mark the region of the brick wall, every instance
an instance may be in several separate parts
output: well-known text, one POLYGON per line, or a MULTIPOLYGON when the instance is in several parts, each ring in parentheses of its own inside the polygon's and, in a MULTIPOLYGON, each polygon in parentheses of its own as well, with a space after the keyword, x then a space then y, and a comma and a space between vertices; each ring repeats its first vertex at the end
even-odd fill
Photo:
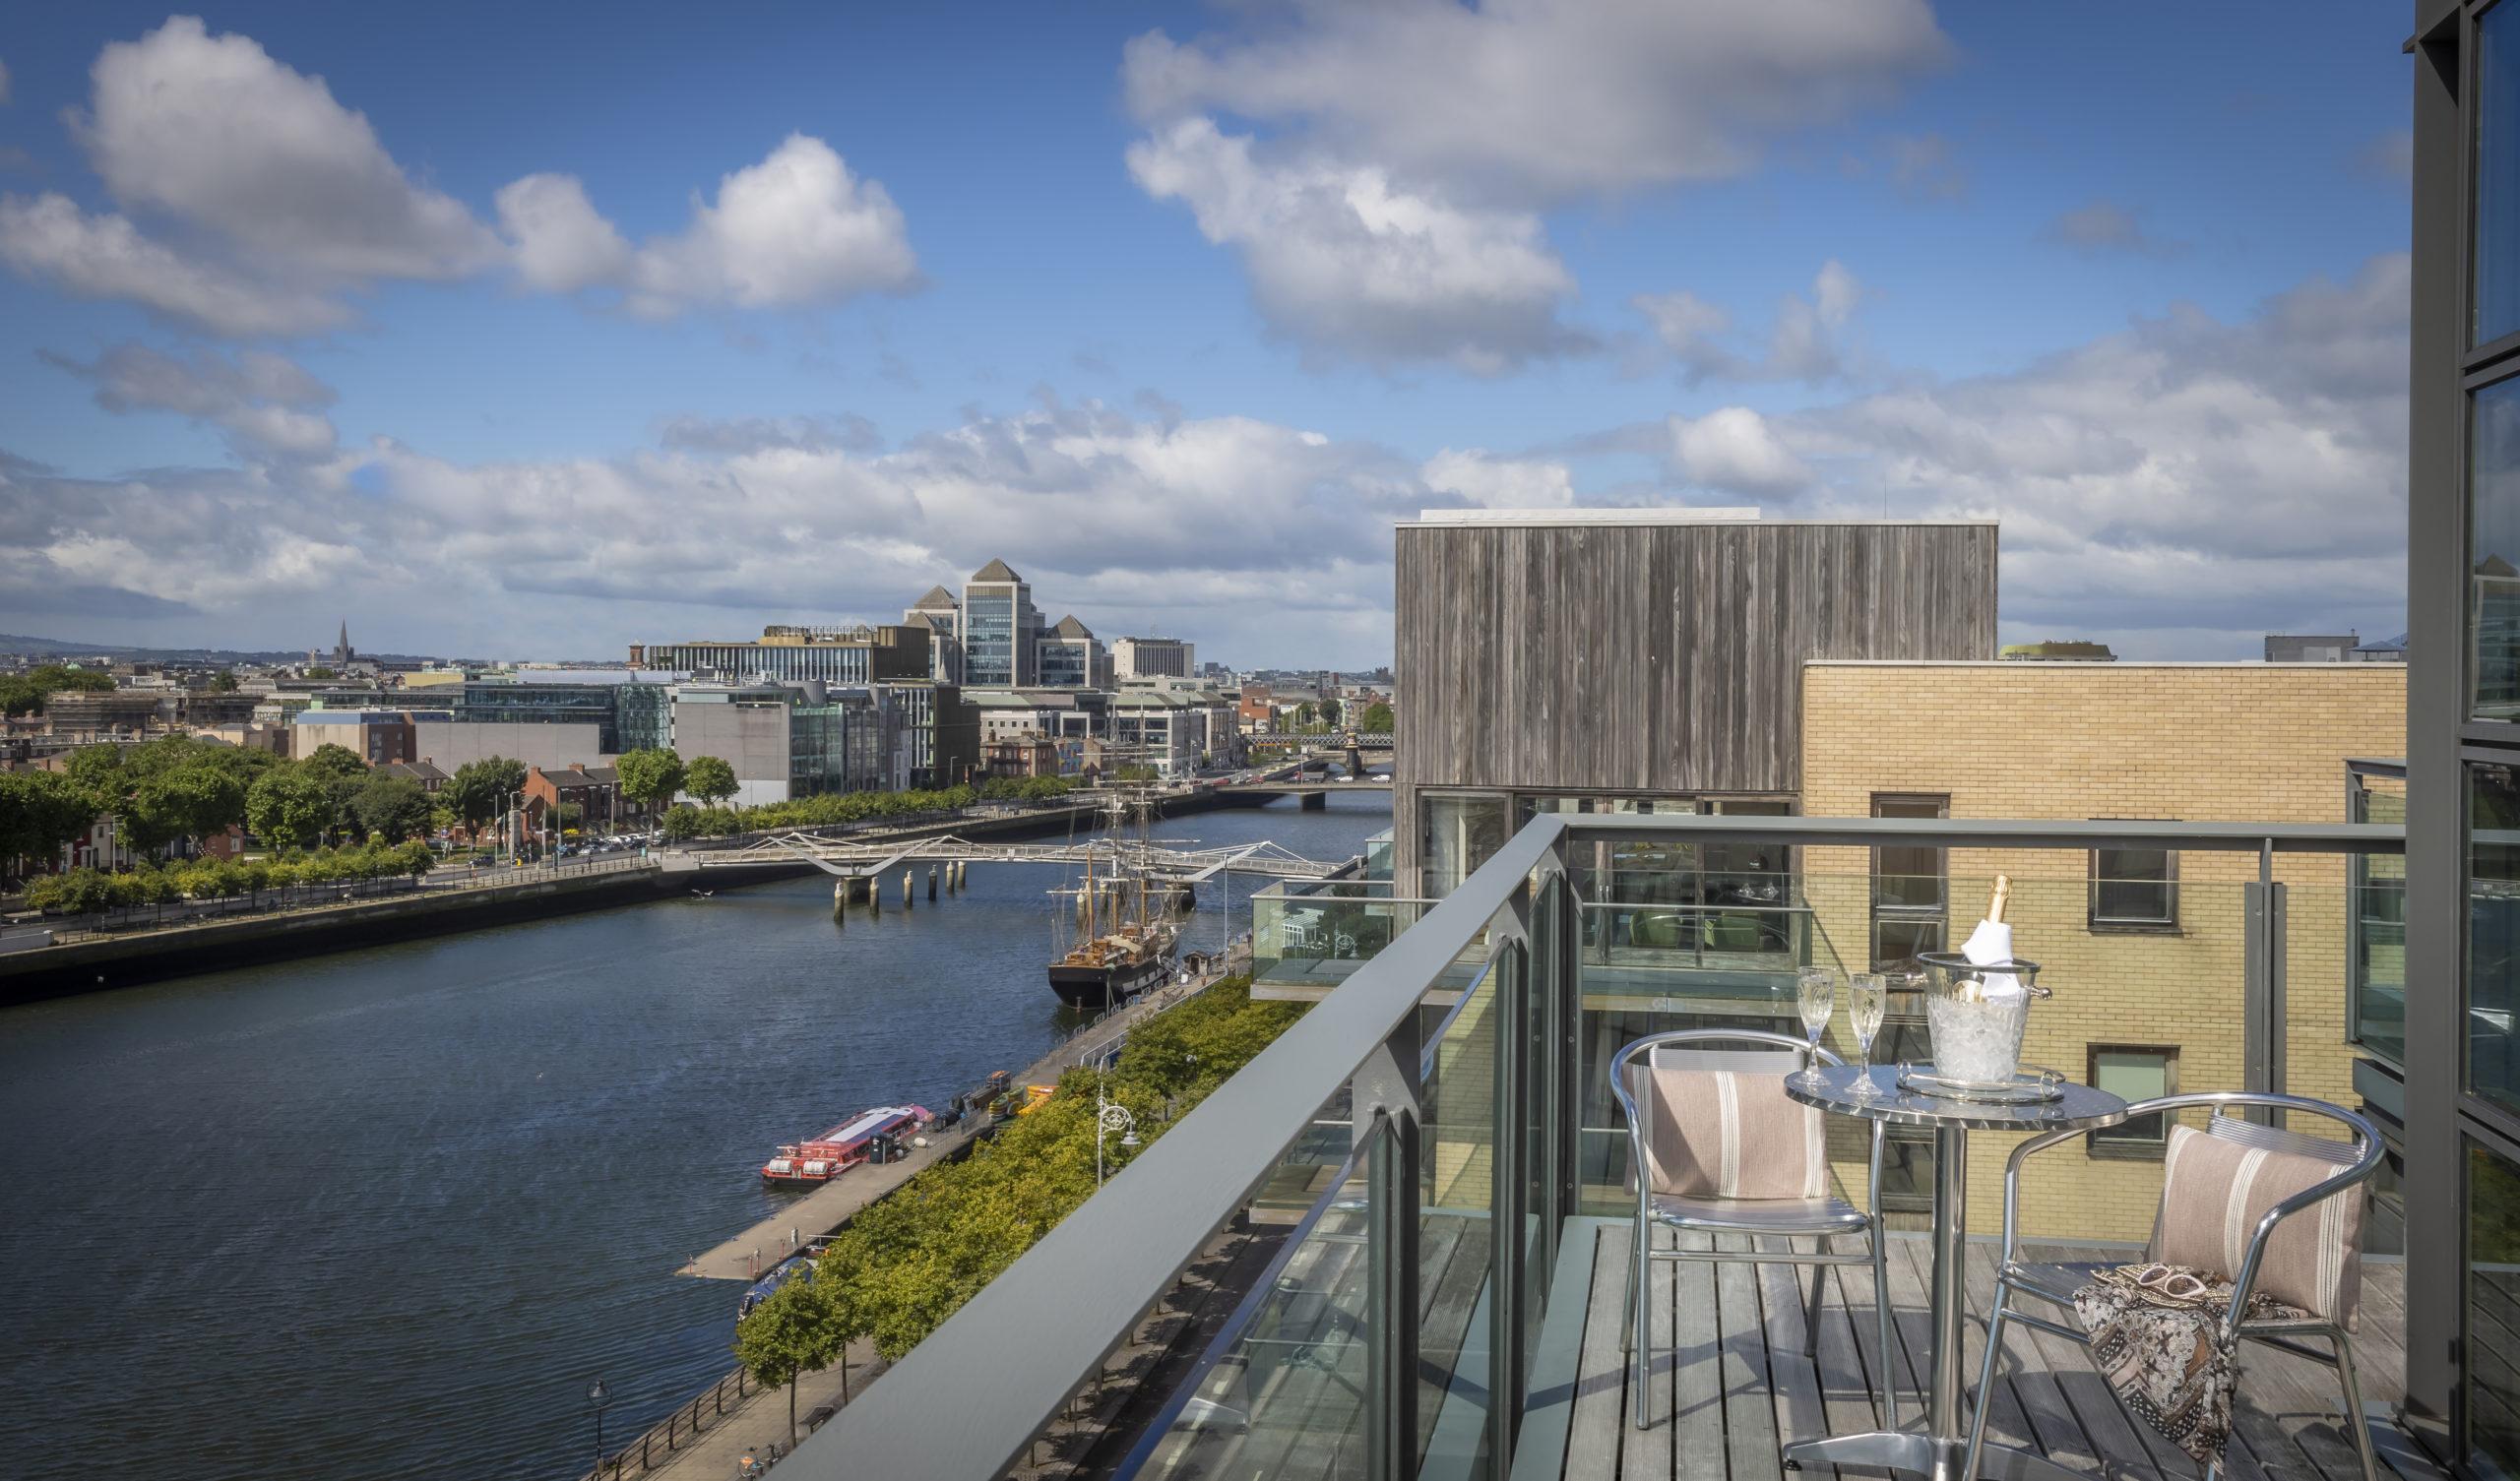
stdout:
MULTIPOLYGON (((2406 671, 2402 665, 1812 662, 1804 670, 1800 812, 1807 816, 1867 817, 1875 792, 1947 794, 1953 819, 2142 818, 2186 821, 2344 822, 2347 759, 2404 755, 2406 671)), ((2025 1058, 2085 1078, 2093 1044, 2176 1047, 2178 1090, 2240 1088, 2243 958, 2241 885, 2257 877, 2254 853, 2183 853, 2178 859, 2178 929, 2165 934, 2095 934, 2088 919, 2089 862, 2079 851, 1954 849, 1946 860, 1954 944, 1982 914, 1993 873, 2012 875, 2016 954, 2041 962, 2056 997, 2034 1006, 2025 1058)), ((2288 1089, 2352 1106, 2346 1042, 2347 915, 2345 861, 2335 856, 2278 857, 2275 875, 2288 884, 2288 1089)), ((2077 1145, 2044 1153, 2025 1188, 2025 1221, 2039 1233, 2140 1240, 2149 1231, 2159 1189, 2159 1162, 2089 1156, 2077 1145)), ((1869 966, 1870 858, 1865 849, 1806 848, 1801 867, 1827 936, 1852 970, 1869 966)), ((2005 1138, 1973 1139, 1971 1227, 1998 1231, 2005 1138)), ((1862 1189, 1859 1137, 1838 1143, 1849 1187, 1862 1189)))

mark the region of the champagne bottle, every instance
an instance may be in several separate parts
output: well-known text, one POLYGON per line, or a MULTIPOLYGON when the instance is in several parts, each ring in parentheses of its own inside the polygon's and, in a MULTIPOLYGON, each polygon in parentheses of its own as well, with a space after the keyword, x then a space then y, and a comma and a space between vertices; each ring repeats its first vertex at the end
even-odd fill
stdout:
POLYGON ((2012 883, 2007 875, 1998 874, 1993 877, 1991 895, 1984 917, 1989 923, 2003 924, 2012 883))

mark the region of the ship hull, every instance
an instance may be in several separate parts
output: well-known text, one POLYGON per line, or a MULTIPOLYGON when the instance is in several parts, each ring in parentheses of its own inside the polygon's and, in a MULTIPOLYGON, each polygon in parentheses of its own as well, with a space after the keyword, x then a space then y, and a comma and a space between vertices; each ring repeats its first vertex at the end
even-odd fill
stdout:
POLYGON ((1166 974, 1166 964, 1162 958, 1151 956, 1138 961, 1103 965, 1073 965, 1055 962, 1048 967, 1049 985, 1064 1003, 1073 1008, 1098 1009, 1115 1006, 1162 982, 1166 974))

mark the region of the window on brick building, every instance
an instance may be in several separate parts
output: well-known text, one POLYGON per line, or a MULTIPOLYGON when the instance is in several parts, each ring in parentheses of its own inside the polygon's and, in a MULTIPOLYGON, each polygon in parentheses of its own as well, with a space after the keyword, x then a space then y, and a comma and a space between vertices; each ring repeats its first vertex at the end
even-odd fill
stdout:
POLYGON ((2165 932, 2177 930, 2177 856, 2174 850, 2107 847, 2090 850, 2089 926, 2092 931, 2165 932))
MULTIPOLYGON (((1948 891, 1945 851, 1934 847, 1890 846, 1872 849, 1871 892, 1871 964, 1875 969, 1910 963, 1921 953, 1944 949, 1948 891)), ((1937 819, 1949 817, 1949 797, 1943 794, 1877 793, 1871 797, 1871 816, 1877 819, 1937 819)))
MULTIPOLYGON (((2174 1047, 2111 1045, 2094 1045, 2089 1048, 2088 1082, 2132 1103, 2175 1092, 2178 1050, 2174 1047)), ((2158 1158, 2164 1153, 2168 1129, 2166 1115, 2155 1113, 2091 1133, 2088 1146, 2094 1155, 2158 1158)))

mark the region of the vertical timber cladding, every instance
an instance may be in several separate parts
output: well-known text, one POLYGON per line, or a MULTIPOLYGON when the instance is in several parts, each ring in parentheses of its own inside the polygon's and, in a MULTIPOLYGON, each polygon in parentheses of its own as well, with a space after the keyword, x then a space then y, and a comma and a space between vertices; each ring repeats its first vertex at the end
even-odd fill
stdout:
POLYGON ((1396 536, 1398 731, 1395 761, 1395 863, 1402 872, 1417 868, 1416 791, 1424 786, 1628 793, 1798 792, 1801 666, 1812 658, 1989 659, 1995 650, 1997 529, 1991 522, 1808 523, 1734 520, 1553 524, 1537 515, 1530 524, 1403 524, 1396 536))

